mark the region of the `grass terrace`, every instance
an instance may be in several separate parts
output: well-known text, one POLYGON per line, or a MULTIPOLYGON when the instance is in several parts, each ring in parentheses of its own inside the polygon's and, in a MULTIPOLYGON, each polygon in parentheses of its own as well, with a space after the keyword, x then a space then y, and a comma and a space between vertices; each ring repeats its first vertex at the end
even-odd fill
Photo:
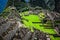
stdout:
POLYGON ((26 14, 30 13, 28 11, 20 13, 21 17, 22 17, 22 21, 26 27, 33 30, 34 27, 36 29, 42 31, 45 33, 51 34, 55 34, 57 33, 53 30, 55 29, 46 29, 44 25, 50 25, 48 24, 43 24, 42 21, 45 17, 46 16, 42 13, 37 14, 39 15, 30 14, 26 16, 25 14, 26 14))
POLYGON ((47 23, 47 25, 45 22, 43 25, 42 21, 45 17, 44 13, 39 13, 38 15, 32 14, 30 14, 29 13, 29 11, 24 12, 20 13, 20 15, 22 19, 22 21, 26 28, 30 29, 33 33, 35 28, 36 29, 39 30, 47 34, 51 34, 53 35, 50 35, 51 40, 60 40, 60 38, 58 37, 54 37, 53 34, 56 34, 57 34, 54 29, 46 29, 45 27, 52 26, 52 24, 48 24, 49 23, 51 23, 49 20, 47 23), (27 16, 24 14, 28 14, 27 16), (45 25, 46 25, 46 26, 45 26, 45 25))

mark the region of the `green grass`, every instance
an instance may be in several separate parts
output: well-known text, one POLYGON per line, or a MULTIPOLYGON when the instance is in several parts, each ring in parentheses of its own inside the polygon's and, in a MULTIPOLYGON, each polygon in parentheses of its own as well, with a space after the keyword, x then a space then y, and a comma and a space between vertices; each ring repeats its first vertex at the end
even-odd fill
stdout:
POLYGON ((31 22, 30 21, 28 22, 24 20, 23 19, 23 23, 29 28, 31 28, 31 27, 44 32, 44 33, 55 34, 57 33, 54 31, 54 29, 45 29, 43 25, 44 24, 34 24, 31 22), (40 25, 41 25, 41 26, 40 27, 40 25))
MULTIPOLYGON (((24 22, 25 27, 31 29, 32 33, 34 31, 33 28, 34 28, 43 32, 49 34, 55 34, 57 33, 53 30, 55 29, 46 29, 44 25, 46 25, 50 26, 52 24, 47 24, 37 23, 31 23, 34 22, 42 22, 42 21, 45 17, 43 13, 41 13, 37 15, 29 14, 31 15, 25 16, 24 15, 24 14, 28 14, 28 11, 24 12, 21 13, 23 14, 19 13, 23 16, 20 17, 24 18, 23 20, 22 18, 23 24, 24 22), (29 21, 26 21, 27 19, 29 21), (24 20, 25 18, 26 20, 24 20)), ((51 40, 60 40, 60 38, 55 38, 52 36, 50 36, 51 40)), ((50 21, 48 22, 50 23, 50 21)))
POLYGON ((56 32, 54 31, 54 29, 45 29, 45 26, 42 23, 39 23, 39 24, 38 23, 35 23, 35 24, 31 22, 42 22, 42 21, 45 18, 44 14, 42 13, 39 14, 39 15, 32 15, 32 14, 27 16, 24 16, 24 14, 28 14, 28 11, 24 12, 20 14, 22 15, 22 18, 26 19, 26 20, 22 20, 25 26, 26 25, 26 27, 31 29, 32 28, 32 29, 34 28, 41 31, 43 31, 44 33, 49 33, 49 34, 56 34, 56 32), (26 20, 28 20, 27 22, 26 20), (41 16, 39 17, 39 16, 41 16), (41 18, 40 18, 41 17, 41 18))
POLYGON ((21 17, 24 18, 30 21, 31 22, 40 22, 42 21, 38 19, 40 18, 36 15, 30 15, 29 16, 25 16, 21 17))
POLYGON ((50 36, 51 40, 60 40, 60 37, 55 37, 51 35, 50 36))

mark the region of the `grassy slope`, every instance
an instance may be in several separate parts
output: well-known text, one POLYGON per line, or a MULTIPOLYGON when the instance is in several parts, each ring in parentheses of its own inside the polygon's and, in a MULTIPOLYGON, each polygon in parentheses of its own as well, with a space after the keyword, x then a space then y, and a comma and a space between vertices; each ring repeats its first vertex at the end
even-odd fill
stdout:
MULTIPOLYGON (((41 13, 38 15, 31 15, 33 14, 26 16, 24 16, 24 14, 28 14, 28 11, 27 11, 25 12, 24 12, 20 14, 22 17, 22 18, 27 19, 25 20, 22 20, 25 26, 33 31, 33 27, 34 28, 41 31, 45 33, 52 34, 56 34, 57 33, 53 30, 55 29, 47 29, 43 28, 46 27, 41 23, 31 23, 34 22, 42 22, 43 18, 44 20, 44 15, 45 14, 41 13), (27 21, 26 20, 27 20, 29 20, 27 21)), ((54 39, 59 40, 60 38, 55 38, 51 35, 50 38, 51 36, 51 40, 56 40, 54 39)))

